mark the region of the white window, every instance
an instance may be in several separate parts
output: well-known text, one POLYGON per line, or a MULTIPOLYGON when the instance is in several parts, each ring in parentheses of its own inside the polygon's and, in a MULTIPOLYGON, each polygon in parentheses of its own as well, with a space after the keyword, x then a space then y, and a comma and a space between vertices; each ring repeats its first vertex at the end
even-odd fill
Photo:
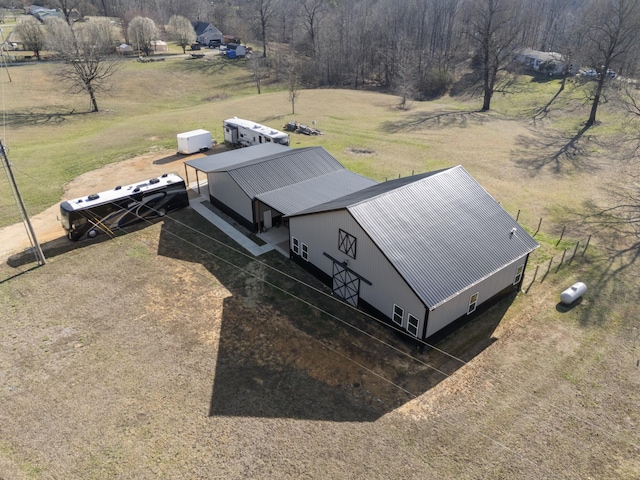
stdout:
POLYGON ((419 322, 418 318, 410 314, 408 316, 407 327, 407 331, 413 335, 417 337, 418 336, 419 322))
POLYGON ((399 306, 394 304, 393 315, 393 322, 397 324, 402 327, 403 326, 404 310, 400 307, 399 306))
POLYGON ((308 261, 308 247, 306 244, 302 243, 301 244, 301 256, 303 259, 308 261))
POLYGON ((525 265, 521 265, 517 268, 515 277, 513 283, 515 285, 519 283, 522 277, 524 266, 525 265))
POLYGON ((299 255, 300 251, 299 241, 297 238, 293 237, 292 238, 292 250, 295 254, 299 255))
POLYGON ((477 292, 472 295, 471 296, 469 301, 468 312, 466 313, 470 314, 476 310, 477 300, 478 302, 478 296, 479 294, 477 292))

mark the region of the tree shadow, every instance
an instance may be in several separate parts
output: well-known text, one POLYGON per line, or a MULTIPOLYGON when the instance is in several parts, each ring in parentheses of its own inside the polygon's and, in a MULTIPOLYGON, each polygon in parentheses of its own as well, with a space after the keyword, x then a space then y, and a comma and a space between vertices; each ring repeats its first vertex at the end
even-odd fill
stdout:
POLYGON ((93 112, 76 112, 75 110, 67 111, 53 111, 49 109, 33 109, 25 111, 6 112, 3 117, 5 126, 10 127, 17 128, 29 126, 60 125, 72 117, 89 114, 93 112))
POLYGON ((180 224, 164 219, 157 254, 203 265, 230 294, 223 302, 222 312, 201 312, 220 324, 215 373, 211 372, 213 384, 209 408, 209 416, 232 416, 370 422, 395 409, 437 385, 494 342, 493 334, 515 296, 508 297, 438 342, 439 350, 427 348, 421 355, 413 342, 332 297, 328 288, 293 262, 275 251, 257 258, 244 256, 226 245, 237 247, 223 234, 191 210, 178 211, 180 224))
POLYGON ((535 113, 532 118, 535 126, 537 121, 542 120, 547 117, 549 113, 551 105, 556 101, 560 94, 564 91, 565 85, 561 84, 560 88, 558 90, 551 98, 547 103, 547 104, 539 108, 535 113))
POLYGON ((451 127, 465 128, 470 124, 481 125, 487 120, 487 116, 479 110, 470 110, 466 111, 452 110, 453 111, 420 112, 410 115, 401 120, 391 122, 386 122, 382 124, 381 130, 388 133, 397 133, 405 131, 409 132, 423 128, 440 129, 451 127))
MULTIPOLYGON (((640 196, 637 189, 633 184, 635 178, 631 177, 629 186, 619 182, 609 187, 610 198, 609 205, 603 206, 590 202, 577 215, 583 224, 592 228, 603 241, 599 249, 600 255, 593 260, 589 275, 588 282, 590 303, 596 305, 613 303, 635 305, 640 301, 640 294, 637 290, 637 279, 640 273, 640 226, 638 214, 640 210, 640 196)), ((600 316, 594 315, 591 309, 585 309, 579 317, 582 325, 604 323, 607 318, 606 312, 601 312, 600 316)))
POLYGON ((512 153, 515 165, 530 172, 531 176, 539 174, 542 170, 549 169, 556 174, 568 173, 568 171, 578 169, 582 171, 593 172, 598 170, 597 165, 589 159, 591 151, 598 146, 596 138, 591 135, 586 135, 590 127, 585 125, 576 134, 569 138, 559 132, 546 132, 532 136, 519 136, 515 141, 520 148, 512 153))

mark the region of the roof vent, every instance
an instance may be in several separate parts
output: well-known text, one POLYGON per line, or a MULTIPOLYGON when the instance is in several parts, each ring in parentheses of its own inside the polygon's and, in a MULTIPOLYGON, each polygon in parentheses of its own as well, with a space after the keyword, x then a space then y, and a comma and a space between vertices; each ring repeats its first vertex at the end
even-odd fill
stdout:
POLYGON ((99 197, 99 195, 97 194, 92 194, 88 196, 87 199, 89 201, 97 200, 99 197))
POLYGON ((155 184, 160 182, 161 181, 157 178, 153 178, 149 180, 149 184, 155 184))
POLYGON ((513 236, 516 232, 517 231, 516 227, 514 227, 511 229, 510 236, 513 236))
POLYGON ((163 173, 165 174, 162 174, 161 178, 165 178, 169 175, 167 173, 163 173))
POLYGON ((116 186, 114 190, 120 190, 122 188, 119 184, 118 186, 116 186))
POLYGON ((133 192, 135 193, 140 192, 140 188, 139 187, 135 187, 137 188, 134 188, 133 192))

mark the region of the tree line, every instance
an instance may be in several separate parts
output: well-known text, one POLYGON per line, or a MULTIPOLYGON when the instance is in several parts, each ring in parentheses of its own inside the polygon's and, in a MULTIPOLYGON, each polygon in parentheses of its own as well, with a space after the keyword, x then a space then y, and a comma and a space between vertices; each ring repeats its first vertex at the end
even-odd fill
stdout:
POLYGON ((254 71, 258 74, 277 65, 287 65, 287 72, 295 72, 296 81, 307 87, 333 86, 337 87, 378 89, 400 95, 402 105, 408 100, 434 98, 450 90, 456 81, 463 79, 482 96, 482 110, 490 110, 493 94, 507 88, 508 77, 502 74, 511 67, 517 49, 526 48, 547 52, 559 52, 566 58, 566 66, 589 68, 597 72, 591 95, 592 108, 588 124, 596 122, 597 109, 610 78, 606 73, 613 70, 627 77, 635 76, 638 69, 640 18, 640 0, 402 0, 210 0, 50 0, 42 5, 68 12, 75 11, 81 14, 121 18, 125 38, 130 43, 138 42, 144 48, 148 34, 175 38, 184 48, 194 37, 185 33, 185 20, 210 22, 224 33, 229 33, 259 47, 262 66, 255 60, 254 71), (138 36, 134 40, 128 33, 132 21, 138 36), (144 18, 145 29, 138 23, 144 18))

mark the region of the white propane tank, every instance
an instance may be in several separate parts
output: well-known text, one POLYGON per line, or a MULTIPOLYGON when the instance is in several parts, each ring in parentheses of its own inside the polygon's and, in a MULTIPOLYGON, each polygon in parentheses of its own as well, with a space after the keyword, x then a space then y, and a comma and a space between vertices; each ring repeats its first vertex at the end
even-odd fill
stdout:
POLYGON ((560 298, 562 304, 568 305, 574 302, 582 296, 587 290, 587 286, 582 282, 578 282, 573 285, 561 293, 560 298))

